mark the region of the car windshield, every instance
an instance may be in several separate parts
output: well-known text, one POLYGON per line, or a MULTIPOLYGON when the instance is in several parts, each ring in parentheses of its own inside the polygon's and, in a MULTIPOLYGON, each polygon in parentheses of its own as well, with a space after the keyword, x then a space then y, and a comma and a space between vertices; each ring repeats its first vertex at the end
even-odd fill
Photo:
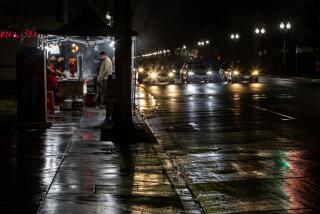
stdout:
POLYGON ((193 64, 192 69, 200 70, 204 70, 208 68, 204 65, 194 65, 193 64))
POLYGON ((171 67, 168 65, 164 65, 166 66, 162 66, 161 69, 162 70, 169 70, 171 67))
POLYGON ((239 62, 235 62, 237 63, 232 63, 231 66, 232 69, 249 70, 252 69, 253 65, 252 65, 249 63, 239 62))

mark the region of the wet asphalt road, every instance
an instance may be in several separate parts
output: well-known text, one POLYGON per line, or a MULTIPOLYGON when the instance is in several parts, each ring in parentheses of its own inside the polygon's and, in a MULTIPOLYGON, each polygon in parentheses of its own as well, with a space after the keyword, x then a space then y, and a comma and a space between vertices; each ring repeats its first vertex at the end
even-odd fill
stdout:
POLYGON ((313 81, 272 78, 262 78, 261 83, 253 84, 201 84, 158 86, 141 86, 145 89, 138 89, 137 100, 139 108, 148 116, 153 109, 170 137, 171 143, 165 146, 166 150, 178 165, 189 184, 195 196, 207 213, 242 213, 246 212, 289 213, 315 213, 320 212, 320 150, 320 138, 318 121, 320 121, 320 83, 313 81))

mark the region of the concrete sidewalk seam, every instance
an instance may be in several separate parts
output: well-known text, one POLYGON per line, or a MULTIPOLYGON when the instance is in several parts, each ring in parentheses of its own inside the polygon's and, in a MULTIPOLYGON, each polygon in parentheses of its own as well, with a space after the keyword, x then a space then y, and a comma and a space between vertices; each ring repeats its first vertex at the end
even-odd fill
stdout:
POLYGON ((37 214, 39 214, 47 197, 52 185, 53 184, 55 179, 62 164, 65 159, 65 158, 68 154, 68 150, 69 150, 71 143, 72 145, 72 140, 73 136, 75 136, 79 130, 80 124, 83 117, 84 116, 82 116, 77 127, 72 134, 69 141, 67 146, 63 154, 60 162, 58 167, 57 168, 50 184, 47 189, 39 207, 37 211, 37 214))

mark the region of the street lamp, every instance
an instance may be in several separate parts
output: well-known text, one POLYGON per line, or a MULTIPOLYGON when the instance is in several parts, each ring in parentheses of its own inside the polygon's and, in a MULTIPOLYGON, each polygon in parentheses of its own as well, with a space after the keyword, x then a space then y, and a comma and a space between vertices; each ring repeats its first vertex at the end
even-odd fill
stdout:
POLYGON ((264 28, 256 28, 255 30, 255 34, 260 35, 262 35, 266 33, 266 29, 264 28))
MULTIPOLYGON (((291 23, 289 22, 286 23, 282 22, 281 22, 279 26, 281 31, 285 33, 287 33, 292 27, 291 23)), ((284 35, 283 44, 283 70, 284 74, 286 71, 286 40, 284 35)))
POLYGON ((113 18, 111 16, 108 11, 106 15, 106 20, 109 21, 113 18))
MULTIPOLYGON (((261 27, 256 27, 254 31, 254 33, 255 33, 257 37, 261 37, 265 35, 266 31, 267 30, 263 27, 259 28, 261 27)), ((260 47, 258 40, 257 43, 256 42, 254 48, 257 55, 255 56, 259 58, 256 59, 259 61, 260 64, 262 59, 260 58, 262 54, 260 54, 260 49, 259 45, 260 47)))
POLYGON ((291 23, 288 22, 286 25, 286 29, 288 30, 291 29, 291 23))
POLYGON ((281 30, 286 31, 290 30, 292 27, 291 23, 289 22, 286 23, 282 22, 281 22, 279 26, 281 30))
POLYGON ((230 36, 230 37, 232 40, 236 40, 240 39, 240 35, 237 33, 232 33, 230 36))
POLYGON ((204 41, 200 41, 198 42, 198 46, 203 46, 211 44, 210 43, 210 41, 208 40, 204 41))
MULTIPOLYGON (((240 37, 239 33, 232 33, 230 36, 231 40, 235 42, 240 39, 240 37)), ((235 58, 237 58, 237 49, 236 45, 234 50, 235 54, 235 58)))
POLYGON ((202 40, 204 41, 199 41, 198 44, 198 46, 202 47, 206 46, 207 48, 207 56, 209 59, 210 55, 210 45, 209 47, 210 41, 208 40, 202 40))

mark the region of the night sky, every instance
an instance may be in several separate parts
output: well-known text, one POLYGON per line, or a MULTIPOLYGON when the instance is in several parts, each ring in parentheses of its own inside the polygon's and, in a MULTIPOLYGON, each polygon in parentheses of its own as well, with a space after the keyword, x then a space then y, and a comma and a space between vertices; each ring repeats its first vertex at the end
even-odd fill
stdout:
MULTIPOLYGON (((239 32, 243 38, 252 37, 254 28, 258 25, 266 27, 268 35, 275 35, 279 29, 279 24, 281 20, 286 19, 291 21, 293 26, 292 33, 299 44, 306 43, 306 41, 318 42, 320 25, 320 0, 260 0, 256 1, 244 0, 199 0, 195 1, 187 0, 133 0, 134 4, 134 28, 138 33, 138 51, 141 53, 152 51, 159 48, 174 48, 178 46, 186 45, 190 46, 196 44, 198 40, 210 39, 216 47, 221 48, 227 47, 228 37, 232 32, 239 32)), ((19 13, 20 10, 25 14, 34 15, 33 23, 41 28, 50 27, 53 21, 46 18, 55 19, 55 8, 61 0, 57 1, 45 0, 2 0, 0 5, 0 12, 4 13, 1 8, 5 8, 2 3, 5 2, 12 7, 11 13, 19 13), (41 18, 35 16, 37 14, 42 14, 41 18), (17 7, 20 4, 21 9, 17 7)), ((89 4, 103 19, 107 11, 112 11, 112 0, 70 0, 70 16, 73 17, 77 15, 82 8, 89 4)), ((0 15, 2 20, 9 17, 7 14, 0 15)), ((9 19, 14 21, 15 15, 9 19)), ((2 22, 1 26, 5 26, 2 22)))
POLYGON ((300 26, 296 33, 297 37, 306 37, 308 33, 314 33, 315 29, 319 27, 319 1, 315 0, 270 0, 250 1, 246 0, 242 1, 229 0, 221 1, 207 1, 203 0, 193 1, 171 0, 137 0, 135 6, 134 27, 139 33, 139 50, 146 51, 156 48, 176 47, 177 45, 188 44, 193 44, 200 39, 210 38, 222 46, 224 41, 232 31, 237 31, 243 34, 251 34, 255 25, 265 25, 270 29, 277 29, 279 21, 286 19, 293 21, 295 26, 300 26))

